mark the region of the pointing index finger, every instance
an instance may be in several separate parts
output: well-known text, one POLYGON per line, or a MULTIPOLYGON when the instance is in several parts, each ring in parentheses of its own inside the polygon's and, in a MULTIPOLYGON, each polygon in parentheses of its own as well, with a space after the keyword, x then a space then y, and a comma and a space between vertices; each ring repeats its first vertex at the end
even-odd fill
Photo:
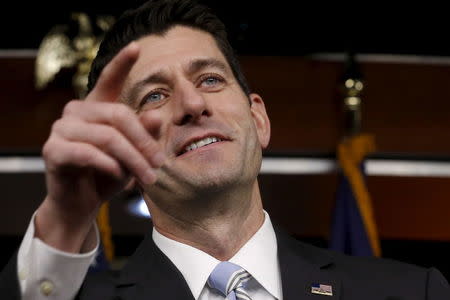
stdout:
POLYGON ((100 75, 95 86, 86 98, 86 101, 97 101, 116 102, 120 96, 123 86, 128 75, 139 55, 139 47, 136 42, 132 42, 124 48, 105 66, 100 75))

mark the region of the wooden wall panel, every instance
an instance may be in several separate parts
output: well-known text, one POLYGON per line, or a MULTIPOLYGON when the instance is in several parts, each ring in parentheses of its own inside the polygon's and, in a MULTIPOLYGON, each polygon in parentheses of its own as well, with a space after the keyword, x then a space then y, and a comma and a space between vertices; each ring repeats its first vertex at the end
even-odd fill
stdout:
POLYGON ((450 241, 450 178, 423 178, 401 177, 377 177, 373 176, 368 178, 368 187, 373 199, 374 207, 379 230, 383 238, 390 239, 429 240, 441 240, 450 241))
MULTIPOLYGON (((374 63, 362 63, 361 68, 365 78, 366 87, 363 97, 363 130, 376 136, 378 151, 410 154, 437 155, 450 156, 450 66, 374 63)), ((340 97, 336 87, 343 70, 343 63, 308 60, 301 57, 246 57, 242 60, 244 68, 254 90, 263 96, 272 121, 273 134, 270 149, 274 151, 333 151, 341 133, 340 97)))
POLYGON ((37 91, 34 87, 34 58, 0 58, 0 112, 1 116, 0 121, 0 149, 6 150, 13 149, 35 150, 39 151, 48 136, 51 125, 61 114, 63 108, 66 102, 75 96, 70 87, 70 76, 68 84, 58 76, 57 81, 49 86, 49 88, 42 91, 37 91))
MULTIPOLYGON (((366 88, 363 100, 363 128, 377 137, 378 152, 388 152, 446 156, 450 155, 450 91, 448 84, 450 80, 450 66, 398 64, 364 63, 360 65, 366 78, 366 88)), ((313 151, 332 152, 341 134, 340 99, 337 92, 337 84, 343 67, 342 63, 318 61, 307 59, 303 57, 253 57, 242 57, 242 64, 253 89, 263 96, 272 122, 273 134, 269 151, 284 152, 309 152, 313 151)), ((74 97, 69 83, 63 83, 62 78, 45 91, 36 92, 33 86, 34 58, 0 58, 0 87, 1 95, 0 148, 40 148, 47 137, 51 122, 58 118, 65 103, 74 97)))
MULTIPOLYGON (((375 216, 380 237, 386 239, 429 240, 444 241, 450 241, 450 180, 445 178, 394 177, 369 176, 367 180, 369 192, 373 201, 375 216)), ((270 213, 274 220, 293 233, 299 236, 321 237, 328 238, 331 225, 331 219, 337 185, 337 175, 265 175, 260 178, 260 183, 265 207, 270 213)))

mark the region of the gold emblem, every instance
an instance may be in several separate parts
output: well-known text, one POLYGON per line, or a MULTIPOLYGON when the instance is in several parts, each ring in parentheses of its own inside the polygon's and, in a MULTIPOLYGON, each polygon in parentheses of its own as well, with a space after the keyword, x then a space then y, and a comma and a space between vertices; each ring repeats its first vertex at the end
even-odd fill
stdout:
POLYGON ((54 80, 56 75, 64 69, 77 69, 72 79, 72 85, 74 89, 81 98, 85 95, 87 87, 88 75, 92 62, 95 57, 102 39, 105 33, 111 26, 114 22, 113 16, 100 16, 96 18, 96 28, 99 34, 95 34, 91 20, 87 14, 83 13, 73 13, 71 17, 74 24, 58 25, 54 26, 43 39, 38 50, 35 68, 35 85, 37 89, 44 89, 50 82, 54 80))

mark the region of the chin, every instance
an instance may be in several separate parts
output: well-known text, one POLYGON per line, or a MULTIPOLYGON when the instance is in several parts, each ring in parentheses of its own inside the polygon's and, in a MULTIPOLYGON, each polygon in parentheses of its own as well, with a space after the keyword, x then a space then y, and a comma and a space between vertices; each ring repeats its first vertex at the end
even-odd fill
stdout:
POLYGON ((226 192, 227 190, 234 189, 239 186, 242 186, 248 183, 249 187, 251 182, 255 180, 254 176, 250 176, 250 174, 246 174, 241 170, 228 170, 226 173, 221 170, 217 170, 216 172, 211 172, 211 170, 206 170, 200 174, 189 180, 192 186, 196 191, 200 193, 204 192, 207 193, 211 193, 226 192))
POLYGON ((199 188, 208 188, 215 189, 213 188, 219 189, 224 186, 227 186, 236 181, 237 181, 236 176, 232 176, 232 174, 226 173, 219 171, 213 172, 209 171, 206 171, 199 174, 190 180, 191 184, 199 188))

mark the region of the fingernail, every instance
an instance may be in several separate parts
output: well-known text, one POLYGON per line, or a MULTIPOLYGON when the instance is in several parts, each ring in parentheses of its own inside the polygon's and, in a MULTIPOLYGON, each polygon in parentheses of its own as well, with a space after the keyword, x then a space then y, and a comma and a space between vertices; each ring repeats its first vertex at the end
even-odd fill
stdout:
POLYGON ((166 159, 166 157, 162 152, 158 152, 154 155, 153 155, 151 159, 153 163, 154 167, 158 168, 162 166, 164 163, 166 159))
POLYGON ((156 180, 156 174, 151 170, 147 170, 142 179, 143 179, 143 183, 147 185, 153 184, 156 180))

